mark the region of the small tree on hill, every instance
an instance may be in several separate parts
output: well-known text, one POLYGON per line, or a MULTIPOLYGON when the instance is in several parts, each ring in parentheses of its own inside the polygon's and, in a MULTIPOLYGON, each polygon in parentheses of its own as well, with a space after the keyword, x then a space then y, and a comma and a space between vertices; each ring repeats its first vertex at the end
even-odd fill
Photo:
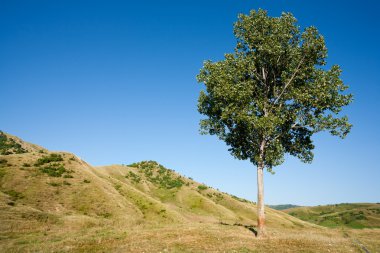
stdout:
POLYGON ((237 39, 237 43, 234 53, 226 54, 224 60, 216 62, 206 61, 197 78, 198 82, 204 83, 206 90, 200 92, 198 110, 207 117, 200 122, 202 134, 216 135, 227 144, 232 155, 239 159, 251 161, 257 168, 258 201, 257 199, 258 236, 265 235, 265 221, 263 191, 263 172, 265 168, 271 173, 273 167, 283 163, 285 153, 298 157, 302 162, 312 162, 314 145, 311 138, 313 134, 322 131, 328 131, 333 135, 343 138, 349 133, 351 126, 348 122, 348 118, 339 114, 342 108, 352 102, 352 95, 343 93, 347 88, 340 79, 341 69, 336 64, 329 69, 325 68, 327 53, 324 39, 314 27, 308 27, 301 33, 292 14, 284 13, 279 17, 269 17, 266 11, 258 10, 246 15, 241 14, 234 26, 234 33, 237 39))

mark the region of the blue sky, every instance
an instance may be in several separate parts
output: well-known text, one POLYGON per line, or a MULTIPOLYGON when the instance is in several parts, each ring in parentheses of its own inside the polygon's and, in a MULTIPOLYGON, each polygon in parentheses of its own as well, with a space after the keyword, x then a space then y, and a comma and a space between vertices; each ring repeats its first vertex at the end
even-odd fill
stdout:
POLYGON ((276 175, 265 174, 265 201, 269 204, 289 203, 307 205, 348 202, 380 202, 380 167, 377 159, 380 155, 378 127, 380 120, 380 75, 380 33, 378 16, 380 5, 377 1, 257 1, 230 0, 225 1, 20 1, 0 1, 0 129, 52 150, 61 150, 73 152, 93 165, 126 164, 142 160, 155 160, 172 169, 226 192, 256 201, 256 170, 249 162, 236 160, 230 155, 225 144, 213 136, 201 136, 198 132, 199 114, 196 109, 198 93, 203 88, 195 79, 204 60, 221 60, 224 53, 231 52, 236 43, 231 29, 239 13, 248 13, 250 9, 266 8, 271 16, 278 16, 284 11, 293 13, 301 27, 316 26, 325 37, 329 52, 328 65, 339 64, 343 70, 342 77, 356 100, 345 111, 354 126, 350 135, 344 141, 324 133, 314 136, 316 146, 313 164, 303 164, 290 156, 282 166, 275 169, 276 175))

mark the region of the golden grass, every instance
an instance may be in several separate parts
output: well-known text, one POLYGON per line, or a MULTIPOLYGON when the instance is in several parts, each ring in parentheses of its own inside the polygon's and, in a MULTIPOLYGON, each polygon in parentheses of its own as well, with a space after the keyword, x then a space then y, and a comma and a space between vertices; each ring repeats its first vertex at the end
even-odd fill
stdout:
MULTIPOLYGON (((305 222, 279 211, 266 208, 268 231, 268 236, 263 239, 257 239, 251 230, 237 224, 254 226, 256 222, 256 207, 254 203, 239 199, 211 188, 199 189, 199 183, 185 177, 181 177, 184 183, 182 187, 169 189, 161 187, 148 179, 140 169, 117 165, 94 168, 70 153, 58 152, 65 159, 61 163, 66 169, 71 171, 72 178, 51 177, 43 173, 33 165, 35 161, 50 152, 32 144, 22 143, 30 152, 24 154, 0 156, 8 162, 0 167, 0 252, 360 252, 363 245, 371 252, 377 252, 380 246, 380 229, 349 230, 329 229, 305 222), (130 171, 141 177, 141 181, 135 182, 126 176, 130 171)), ((172 171, 175 178, 180 176, 172 171)))

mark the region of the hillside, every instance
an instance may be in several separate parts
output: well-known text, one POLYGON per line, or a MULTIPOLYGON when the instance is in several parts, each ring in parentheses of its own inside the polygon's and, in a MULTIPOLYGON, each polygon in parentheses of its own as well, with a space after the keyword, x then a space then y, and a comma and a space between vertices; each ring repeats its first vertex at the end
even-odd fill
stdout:
POLYGON ((279 205, 267 205, 271 208, 277 210, 285 210, 287 209, 299 207, 300 206, 289 204, 281 204, 279 205))
POLYGON ((342 204, 326 205, 322 206, 308 207, 302 207, 290 208, 283 211, 293 216, 303 220, 323 226, 328 227, 337 227, 360 228, 380 228, 380 203, 344 203, 342 204))
MULTIPOLYGON (((114 165, 99 167, 93 167, 73 154, 65 152, 52 152, 36 145, 25 142, 18 138, 1 132, 0 147, 2 154, 0 158, 0 252, 132 252, 157 252, 161 251, 184 252, 226 251, 231 252, 279 252, 293 252, 298 251, 319 252, 323 249, 330 249, 334 252, 360 252, 358 245, 354 243, 348 233, 342 234, 341 231, 329 230, 301 220, 283 212, 267 208, 268 238, 259 240, 255 238, 256 208, 254 203, 216 190, 185 177, 153 161, 146 161, 129 165, 114 165)), ((376 240, 371 239, 379 235, 378 230, 367 232, 369 236, 358 233, 354 236, 362 241, 369 238, 367 247, 377 248, 376 240)))

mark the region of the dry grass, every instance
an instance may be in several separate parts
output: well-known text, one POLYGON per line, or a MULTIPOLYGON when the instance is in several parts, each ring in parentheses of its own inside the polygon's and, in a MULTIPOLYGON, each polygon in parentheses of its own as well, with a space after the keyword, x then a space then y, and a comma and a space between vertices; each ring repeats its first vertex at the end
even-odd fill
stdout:
POLYGON ((117 165, 98 168, 94 168, 70 153, 58 152, 64 159, 59 162, 72 177, 50 176, 34 165, 38 159, 52 153, 32 144, 21 143, 29 153, 0 156, 5 161, 0 164, 0 252, 361 252, 357 240, 373 253, 379 249, 380 229, 364 230, 344 230, 323 228, 303 221, 279 211, 267 208, 268 238, 257 239, 249 229, 232 225, 237 223, 252 226, 256 225, 256 207, 254 203, 215 190, 211 188, 197 187, 201 184, 172 172, 166 175, 173 179, 180 178, 183 183, 180 187, 168 187, 163 181, 151 181, 158 171, 147 177, 141 169, 117 165), (127 176, 130 172, 134 173, 140 180, 127 176))
MULTIPOLYGON (((31 231, 9 233, 1 235, 2 252, 132 252, 361 252, 358 246, 353 242, 351 237, 345 237, 342 231, 327 229, 289 229, 269 228, 267 238, 257 239, 252 232, 242 227, 213 224, 181 224, 161 226, 142 226, 124 227, 106 225, 98 226, 90 226, 85 229, 60 229, 54 226, 44 230, 31 232, 31 231)), ((367 244, 367 248, 376 253, 376 244, 367 244)), ((376 231, 375 235, 379 236, 379 231, 376 231)))

